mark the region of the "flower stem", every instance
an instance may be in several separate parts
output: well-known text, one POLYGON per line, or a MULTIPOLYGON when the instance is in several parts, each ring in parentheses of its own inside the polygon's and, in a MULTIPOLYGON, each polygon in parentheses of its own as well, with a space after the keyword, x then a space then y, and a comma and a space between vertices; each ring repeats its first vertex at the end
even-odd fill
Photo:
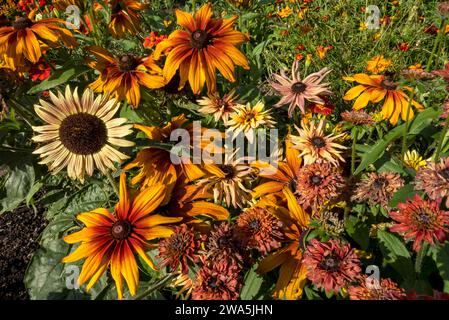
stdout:
POLYGON ((134 298, 134 300, 141 300, 155 291, 163 287, 171 281, 178 275, 174 274, 170 274, 168 275, 167 275, 159 281, 157 282, 142 293, 134 298))
POLYGON ((446 18, 444 16, 441 21, 440 27, 438 33, 434 42, 434 44, 431 55, 429 59, 426 67, 426 71, 428 72, 430 71, 431 63, 432 65, 434 55, 437 53, 437 49, 439 46, 439 44, 444 33, 444 31, 443 29, 445 25, 446 18))
POLYGON ((405 128, 404 128, 402 145, 401 156, 401 160, 403 164, 404 162, 404 157, 407 147, 407 138, 409 127, 409 125, 410 119, 409 119, 412 102, 414 98, 415 92, 415 88, 413 88, 411 93, 409 97, 409 100, 407 108, 406 117, 405 128))
POLYGON ((428 245, 428 244, 424 242, 421 247, 417 254, 415 262, 415 270, 418 275, 421 271, 422 265, 423 260, 427 253, 428 245))
POLYGON ((358 129, 355 125, 354 130, 354 135, 352 143, 351 156, 351 177, 354 173, 355 171, 355 167, 356 149, 356 145, 358 133, 358 129))
POLYGON ((88 10, 88 15, 90 22, 91 25, 93 30, 94 41, 96 45, 99 45, 97 25, 96 26, 94 12, 92 5, 88 10))
POLYGON ((443 143, 447 133, 449 126, 449 115, 446 119, 444 128, 443 129, 440 137, 435 155, 435 157, 434 161, 436 162, 439 160, 442 147, 443 143))
POLYGON ((106 176, 111 185, 112 186, 115 193, 119 198, 119 191, 117 187, 117 185, 110 171, 107 171, 106 176))

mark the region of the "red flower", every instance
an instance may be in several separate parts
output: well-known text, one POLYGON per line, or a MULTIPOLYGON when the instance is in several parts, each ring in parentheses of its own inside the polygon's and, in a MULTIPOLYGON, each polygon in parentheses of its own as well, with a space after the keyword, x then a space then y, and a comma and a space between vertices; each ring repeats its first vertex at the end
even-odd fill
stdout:
POLYGON ((400 43, 397 46, 399 50, 403 52, 407 52, 409 50, 409 46, 408 43, 404 42, 400 43))
POLYGON ((380 281, 368 278, 367 275, 363 275, 360 280, 360 284, 356 286, 352 286, 348 288, 349 296, 351 300, 402 300, 406 298, 406 295, 404 289, 398 287, 398 285, 390 279, 381 279, 380 281))
POLYGON ((159 36, 157 32, 152 31, 149 36, 144 39, 143 47, 150 49, 152 48, 164 40, 168 38, 166 37, 168 36, 164 35, 159 36))
POLYGON ((42 59, 40 59, 37 63, 31 66, 29 73, 30 79, 33 81, 42 81, 50 77, 51 73, 51 68, 49 64, 42 59))
POLYGON ((324 106, 323 104, 314 103, 311 105, 311 109, 312 113, 316 113, 321 114, 326 116, 332 114, 332 113, 335 108, 335 107, 327 98, 323 97, 321 97, 325 102, 324 106))
POLYGON ((398 204, 399 211, 395 212, 390 212, 390 217, 399 223, 391 227, 389 231, 403 233, 404 239, 414 239, 413 248, 415 251, 419 251, 422 241, 426 242, 433 245, 436 240, 441 242, 449 231, 447 227, 449 223, 449 212, 438 209, 442 200, 432 201, 423 200, 420 196, 416 195, 411 199, 407 199, 407 202, 398 204))
POLYGON ((338 293, 338 291, 349 283, 355 281, 361 270, 359 259, 351 248, 349 244, 344 244, 336 240, 330 240, 324 243, 320 242, 314 238, 304 254, 303 263, 307 268, 308 272, 307 276, 309 280, 319 288, 324 288, 327 293, 332 292, 338 293))

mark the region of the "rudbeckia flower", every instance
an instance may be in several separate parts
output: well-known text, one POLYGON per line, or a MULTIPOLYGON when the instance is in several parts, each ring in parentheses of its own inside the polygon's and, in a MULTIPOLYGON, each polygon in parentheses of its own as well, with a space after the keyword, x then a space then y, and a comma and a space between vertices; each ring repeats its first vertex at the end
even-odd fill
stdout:
POLYGON ((17 17, 15 21, 9 26, 0 27, 0 57, 4 59, 7 65, 14 68, 21 67, 28 61, 34 64, 38 62, 42 55, 42 52, 50 48, 55 48, 59 46, 61 41, 67 48, 73 48, 78 45, 71 31, 60 25, 65 25, 65 20, 53 18, 42 19, 37 21, 33 20, 34 15, 33 11, 28 17, 17 17))
POLYGON ((153 60, 151 56, 142 58, 134 56, 133 54, 125 54, 117 58, 103 48, 96 46, 92 46, 87 48, 98 60, 88 59, 88 66, 101 72, 99 78, 91 84, 91 88, 98 92, 105 92, 114 94, 120 100, 127 100, 132 106, 136 107, 139 105, 141 96, 140 85, 152 89, 162 88, 165 84, 163 77, 161 76, 162 70, 153 60))
POLYGON ((114 162, 121 162, 129 157, 118 151, 112 146, 125 147, 133 146, 135 144, 122 138, 131 133, 132 125, 126 125, 127 119, 123 118, 113 118, 120 105, 116 100, 104 95, 95 96, 92 90, 86 89, 80 99, 76 88, 73 93, 68 85, 64 96, 60 91, 56 95, 50 91, 51 104, 41 99, 39 105, 35 105, 36 114, 47 123, 42 126, 32 127, 37 134, 32 138, 35 142, 45 144, 33 152, 40 155, 42 164, 47 164, 50 170, 55 174, 67 167, 69 178, 83 180, 85 175, 92 176, 95 166, 105 174, 109 170, 115 170, 114 162))
MULTIPOLYGON (((204 172, 199 166, 186 159, 182 161, 178 164, 174 164, 171 160, 171 154, 170 150, 165 150, 161 148, 149 147, 140 151, 134 159, 124 167, 124 170, 129 170, 133 168, 140 168, 139 173, 130 181, 134 184, 140 183, 142 188, 146 188, 146 186, 158 183, 165 183, 171 191, 181 173, 189 180, 192 181, 203 176, 204 172)), ((145 133, 150 140, 160 143, 170 143, 170 137, 173 130, 184 128, 189 128, 185 125, 187 120, 183 114, 174 118, 164 127, 137 125, 134 127, 145 133)))
MULTIPOLYGON (((414 113, 411 107, 409 108, 410 99, 402 90, 398 88, 397 84, 387 79, 382 75, 377 75, 357 74, 352 77, 346 78, 346 80, 353 80, 360 84, 358 85, 348 91, 343 98, 344 100, 348 101, 356 99, 352 109, 358 110, 366 107, 369 102, 376 103, 384 100, 381 112, 384 119, 389 120, 392 125, 396 125, 400 116, 406 122, 408 116, 408 121, 414 117, 414 113)), ((424 107, 414 100, 410 103, 417 109, 421 111, 424 107)), ((407 87, 403 88, 411 92, 414 89, 407 87)))
POLYGON ((300 109, 301 113, 305 114, 305 105, 306 101, 318 104, 325 105, 326 101, 322 97, 331 94, 328 83, 321 83, 323 80, 331 71, 326 68, 311 74, 302 79, 299 72, 299 61, 295 61, 292 66, 292 75, 291 79, 287 76, 283 70, 278 74, 272 74, 275 81, 271 82, 271 86, 282 95, 281 100, 274 106, 279 107, 288 104, 288 113, 289 117, 293 117, 293 112, 296 107, 300 109))
POLYGON ((216 91, 216 68, 229 81, 234 82, 234 64, 249 69, 248 61, 244 55, 235 47, 249 40, 245 34, 233 29, 233 25, 238 16, 227 19, 213 19, 212 5, 208 3, 199 9, 193 17, 190 13, 176 10, 177 23, 185 29, 176 30, 169 35, 168 39, 158 44, 153 56, 157 60, 166 49, 172 48, 166 59, 163 74, 167 81, 171 80, 179 68, 180 72, 180 80, 179 89, 183 88, 187 80, 194 94, 199 94, 206 82, 209 93, 216 91))
POLYGON ((77 215, 77 219, 85 225, 81 230, 64 237, 64 241, 70 244, 81 243, 72 253, 62 259, 65 264, 85 259, 78 281, 80 286, 89 280, 86 289, 89 290, 98 280, 109 267, 115 282, 119 300, 123 298, 123 277, 126 282, 132 297, 136 294, 139 282, 139 271, 135 256, 136 252, 153 270, 157 269, 154 263, 144 250, 148 248, 148 241, 159 238, 169 237, 174 232, 171 228, 163 225, 178 222, 183 219, 179 217, 166 217, 152 213, 160 204, 165 196, 166 188, 162 185, 153 186, 131 197, 126 187, 126 174, 121 174, 120 179, 120 199, 114 210, 114 214, 104 208, 100 208, 77 215))
MULTIPOLYGON (((289 201, 288 209, 275 205, 276 209, 271 212, 283 223, 283 232, 285 236, 284 242, 284 246, 266 257, 260 262, 257 272, 264 274, 280 266, 278 279, 274 291, 273 296, 277 299, 298 300, 302 295, 304 286, 307 279, 307 269, 303 262, 303 245, 302 240, 307 229, 310 219, 307 213, 295 201, 289 201)), ((288 198, 294 197, 291 193, 288 188, 283 188, 288 198)))
POLYGON ((148 6, 133 0, 113 0, 110 2, 111 8, 111 20, 108 25, 108 29, 111 34, 112 35, 117 38, 123 38, 126 34, 135 35, 139 32, 140 28, 140 16, 139 12, 148 6))

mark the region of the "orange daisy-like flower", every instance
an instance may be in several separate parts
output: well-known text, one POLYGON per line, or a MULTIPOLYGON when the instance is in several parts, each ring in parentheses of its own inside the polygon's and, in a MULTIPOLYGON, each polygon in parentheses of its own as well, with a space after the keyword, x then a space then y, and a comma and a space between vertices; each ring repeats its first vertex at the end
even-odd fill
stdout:
POLYGON ((33 20, 35 13, 30 13, 29 17, 17 17, 15 21, 9 26, 0 27, 0 58, 4 60, 7 65, 13 68, 21 67, 28 61, 34 64, 38 62, 42 55, 42 52, 50 48, 55 48, 59 46, 61 41, 67 48, 74 48, 78 44, 70 31, 58 24, 65 24, 65 20, 53 18, 43 19, 37 21, 33 20))
MULTIPOLYGON (((301 298, 307 277, 307 269, 303 262, 303 245, 302 240, 306 231, 310 220, 309 215, 295 202, 289 201, 288 209, 273 204, 276 209, 271 212, 282 222, 284 235, 285 239, 284 246, 268 256, 261 261, 258 268, 258 272, 262 274, 266 273, 280 266, 279 277, 274 290, 274 297, 280 299, 295 300, 301 298)), ((286 191, 287 195, 290 192, 286 191)), ((284 190, 288 190, 286 187, 284 190)))
POLYGON ((114 0, 110 2, 111 8, 111 20, 108 25, 108 29, 111 34, 112 35, 117 38, 123 38, 126 34, 135 35, 139 32, 140 16, 139 12, 148 6, 133 0, 114 0))
POLYGON ((135 252, 152 268, 156 270, 156 266, 145 252, 148 245, 147 241, 155 239, 168 237, 173 233, 172 229, 163 225, 181 221, 182 217, 166 217, 156 214, 151 214, 160 204, 165 196, 166 188, 161 184, 148 188, 134 197, 131 197, 126 187, 126 177, 124 173, 120 177, 120 200, 116 207, 113 215, 107 209, 101 208, 79 214, 76 218, 85 225, 83 229, 64 237, 64 241, 70 244, 81 242, 80 246, 74 251, 63 259, 63 263, 70 263, 86 258, 78 280, 80 285, 90 279, 87 285, 87 291, 95 284, 108 267, 115 282, 119 300, 123 298, 123 277, 127 284, 131 295, 136 295, 139 279, 139 272, 135 256, 135 252))
MULTIPOLYGON (((414 113, 410 105, 410 98, 405 94, 403 90, 399 89, 397 84, 387 79, 382 75, 377 75, 357 74, 352 77, 345 78, 346 80, 355 81, 359 84, 347 92, 343 98, 344 100, 348 101, 356 99, 352 109, 358 110, 366 107, 369 102, 376 103, 384 100, 381 112, 384 119, 388 119, 392 125, 396 125, 400 116, 405 122, 407 119, 407 114, 409 120, 414 117, 414 113)), ((424 107, 416 101, 412 99, 411 104, 418 110, 422 110, 424 107)), ((405 87, 403 88, 411 92, 413 89, 409 87, 405 87)))
MULTIPOLYGON (((201 177, 205 174, 197 165, 182 159, 178 165, 171 161, 171 153, 169 148, 165 149, 154 147, 149 147, 140 151, 135 158, 135 159, 125 166, 124 170, 129 170, 133 168, 140 167, 140 172, 131 181, 133 184, 140 183, 142 188, 159 183, 164 183, 170 191, 171 191, 181 173, 189 180, 192 181, 201 177)), ((144 132, 151 141, 170 146, 170 136, 173 130, 184 128, 189 128, 185 125, 187 120, 183 114, 173 118, 168 124, 163 127, 152 126, 152 127, 141 125, 135 125, 136 128, 144 132)))
POLYGON ((100 75, 97 80, 90 85, 96 92, 105 92, 113 94, 120 100, 127 100, 132 106, 137 107, 140 102, 141 94, 140 87, 143 86, 152 89, 162 88, 165 84, 163 77, 161 76, 162 70, 153 60, 151 56, 141 58, 137 57, 132 54, 125 54, 117 58, 105 49, 97 46, 91 46, 86 49, 95 56, 98 60, 88 59, 88 66, 99 71, 100 75))
POLYGON ((226 19, 213 19, 212 5, 208 3, 199 9, 194 16, 189 13, 176 9, 177 23, 185 30, 176 30, 169 35, 168 39, 158 44, 154 53, 156 61, 166 49, 172 48, 166 58, 163 74, 167 81, 171 80, 179 68, 180 72, 180 80, 179 89, 183 88, 187 80, 194 94, 199 94, 205 82, 210 93, 216 91, 216 68, 229 81, 234 82, 234 64, 249 69, 248 60, 235 46, 248 41, 248 36, 232 28, 237 16, 226 19))

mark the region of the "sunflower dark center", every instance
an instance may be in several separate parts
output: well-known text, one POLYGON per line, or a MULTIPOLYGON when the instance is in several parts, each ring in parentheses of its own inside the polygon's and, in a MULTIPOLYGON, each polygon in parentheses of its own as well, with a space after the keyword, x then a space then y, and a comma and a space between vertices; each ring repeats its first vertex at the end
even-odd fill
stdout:
POLYGON ((291 90, 295 93, 299 94, 304 92, 306 90, 307 86, 307 85, 301 82, 296 82, 291 86, 291 90))
POLYGON ((200 49, 205 48, 208 44, 210 39, 208 34, 206 31, 198 29, 191 34, 191 44, 193 48, 200 49))
POLYGON ((428 213, 424 211, 420 211, 422 212, 418 212, 415 216, 417 221, 420 225, 428 226, 431 222, 431 219, 428 213))
POLYGON ((250 121, 254 119, 255 119, 256 116, 255 115, 253 112, 251 112, 247 114, 245 118, 246 121, 250 121))
POLYGON ((386 89, 387 90, 395 90, 397 87, 397 85, 393 82, 389 80, 383 80, 381 83, 382 88, 386 89))
POLYGON ((61 142, 69 151, 75 154, 83 155, 94 154, 101 150, 107 141, 107 129, 105 123, 97 117, 86 113, 79 113, 77 114, 71 115, 64 119, 61 124, 59 130, 59 134, 61 142))
POLYGON ((295 179, 291 179, 288 184, 288 186, 291 191, 295 191, 297 187, 297 181, 295 179))
POLYGON ((112 14, 116 14, 120 12, 122 9, 122 7, 120 1, 115 1, 115 2, 112 7, 111 9, 112 13, 112 14))
POLYGON ((440 171, 441 177, 442 175, 445 179, 449 179, 449 168, 445 169, 440 171))
POLYGON ((311 143, 317 148, 322 148, 326 145, 325 140, 321 137, 314 137, 311 139, 311 143))
POLYGON ((131 224, 127 221, 123 220, 118 220, 120 221, 115 222, 112 227, 111 230, 111 234, 114 239, 118 240, 122 240, 127 238, 131 234, 132 228, 131 224))
POLYGON ((373 183, 374 187, 378 189, 381 189, 385 187, 388 183, 387 179, 383 177, 378 177, 380 178, 375 179, 373 183))
POLYGON ((322 267, 327 270, 336 270, 339 266, 339 260, 332 256, 328 256, 326 257, 325 257, 321 264, 322 267))
POLYGON ((33 24, 33 23, 29 18, 25 17, 19 17, 12 23, 12 27, 16 30, 23 30, 32 26, 33 24))
POLYGON ((228 246, 230 242, 228 237, 226 236, 222 236, 217 239, 217 243, 219 247, 223 247, 228 246))
POLYGON ((234 176, 234 168, 230 165, 223 165, 220 167, 223 172, 224 172, 225 176, 225 178, 230 178, 234 176))
POLYGON ((317 175, 312 175, 310 178, 310 182, 311 184, 316 186, 321 184, 323 180, 323 178, 321 176, 317 175))
POLYGON ((135 70, 139 63, 138 59, 134 56, 130 54, 128 54, 121 56, 119 59, 119 70, 122 72, 127 72, 135 70))

